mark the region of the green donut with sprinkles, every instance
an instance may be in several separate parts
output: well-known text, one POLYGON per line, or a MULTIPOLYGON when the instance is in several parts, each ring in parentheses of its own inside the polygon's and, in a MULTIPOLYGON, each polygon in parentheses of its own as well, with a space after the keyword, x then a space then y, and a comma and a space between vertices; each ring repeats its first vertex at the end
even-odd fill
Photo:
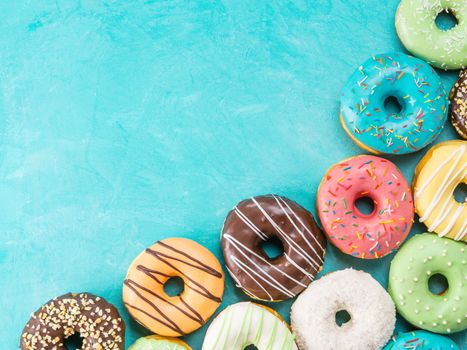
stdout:
POLYGON ((434 66, 445 69, 457 69, 467 67, 467 2, 464 0, 401 0, 396 15, 396 28, 398 36, 406 48, 414 55, 424 59, 434 66), (448 11, 456 18, 457 24, 450 29, 446 30, 440 29, 437 25, 435 21, 437 17, 442 11, 448 11))
POLYGON ((467 251, 466 244, 446 238, 441 238, 434 234, 426 233, 416 235, 404 244, 392 261, 389 274, 389 292, 395 303, 398 312, 409 322, 417 327, 437 333, 445 334, 463 331, 467 328, 467 251), (433 294, 429 288, 429 279, 436 274, 444 275, 448 282, 448 289, 438 294, 433 294))

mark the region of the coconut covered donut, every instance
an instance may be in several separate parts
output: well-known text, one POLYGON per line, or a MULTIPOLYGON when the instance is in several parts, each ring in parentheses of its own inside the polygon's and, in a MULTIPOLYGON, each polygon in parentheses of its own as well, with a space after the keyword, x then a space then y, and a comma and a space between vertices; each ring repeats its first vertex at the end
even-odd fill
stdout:
POLYGON ((324 349, 335 350, 374 350, 379 349, 387 343, 393 332, 395 324, 395 307, 393 301, 383 287, 366 272, 348 269, 330 273, 314 282, 300 295, 292 306, 291 315, 292 328, 296 336, 296 342, 301 350, 320 350, 324 349), (336 314, 344 309, 350 316, 350 320, 340 326, 336 323, 336 314))

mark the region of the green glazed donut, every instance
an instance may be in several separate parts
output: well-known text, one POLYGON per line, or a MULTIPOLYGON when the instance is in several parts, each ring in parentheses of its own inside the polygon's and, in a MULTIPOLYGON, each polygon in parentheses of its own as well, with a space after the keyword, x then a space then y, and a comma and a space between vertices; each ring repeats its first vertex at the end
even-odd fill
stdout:
POLYGON ((467 251, 466 244, 446 238, 440 238, 436 234, 424 233, 415 236, 405 243, 395 256, 391 263, 389 275, 389 291, 399 313, 409 322, 417 327, 437 333, 450 333, 462 331, 467 328, 467 251), (442 274, 448 280, 448 289, 438 295, 432 293, 429 289, 428 280, 435 274, 442 274))
POLYGON ((467 2, 464 0, 401 0, 396 15, 396 27, 397 33, 404 46, 414 55, 424 59, 434 66, 445 69, 458 69, 467 66, 467 2), (448 9, 455 17, 458 23, 452 28, 448 30, 442 30, 437 27, 435 20, 438 14, 448 9))
POLYGON ((180 340, 175 338, 163 337, 152 335, 154 336, 149 336, 138 339, 128 350, 191 350, 191 348, 184 342, 180 340))

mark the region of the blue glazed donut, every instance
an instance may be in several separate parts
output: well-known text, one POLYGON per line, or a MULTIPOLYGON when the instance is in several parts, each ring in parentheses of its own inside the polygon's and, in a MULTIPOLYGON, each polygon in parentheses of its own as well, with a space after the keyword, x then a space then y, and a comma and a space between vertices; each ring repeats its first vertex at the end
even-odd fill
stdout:
POLYGON ((447 337, 435 334, 425 331, 416 331, 412 332, 404 333, 399 334, 391 339, 389 343, 382 350, 405 350, 409 349, 426 350, 459 350, 459 348, 454 341, 447 337))
POLYGON ((421 60, 402 53, 389 53, 373 56, 356 69, 349 78, 342 91, 341 98, 341 122, 345 130, 356 143, 365 150, 377 154, 404 154, 414 152, 426 146, 436 138, 442 130, 447 117, 448 105, 448 98, 443 85, 438 75, 431 66, 421 60), (402 109, 394 114, 385 107, 385 100, 390 97, 396 98, 402 109))

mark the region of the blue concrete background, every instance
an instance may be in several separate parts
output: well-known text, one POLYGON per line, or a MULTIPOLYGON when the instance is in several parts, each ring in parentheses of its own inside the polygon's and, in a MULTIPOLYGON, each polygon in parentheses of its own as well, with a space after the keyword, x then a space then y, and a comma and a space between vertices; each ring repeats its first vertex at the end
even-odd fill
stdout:
MULTIPOLYGON (((149 0, 142 1, 40 0, 1 1, 0 43, 0 273, 3 282, 0 288, 0 341, 3 349, 17 349, 21 331, 31 312, 51 298, 69 291, 86 291, 101 295, 117 306, 128 324, 127 344, 148 333, 130 319, 121 302, 122 282, 130 262, 140 251, 162 237, 180 236, 193 238, 220 256, 219 232, 228 209, 245 197, 269 193, 285 195, 314 212, 316 189, 327 167, 344 158, 363 152, 344 134, 338 119, 340 89, 351 72, 371 54, 403 49, 393 28, 397 1, 298 0, 264 1, 238 0, 211 1, 149 0)), ((323 272, 351 266, 368 271, 386 287, 390 256, 377 261, 359 261, 329 248, 323 272)), ((414 168, 426 150, 416 154, 392 158, 410 180, 414 168)), ((223 306, 247 298, 237 291, 228 277, 223 306)), ((206 326, 186 339, 194 349, 200 349, 206 326)), ((454 83, 456 72, 440 72, 447 89, 454 83)), ((457 137, 449 124, 437 142, 457 137)), ((290 301, 273 305, 288 319, 290 301)), ((467 343, 465 332, 454 337, 460 343, 467 343)), ((399 320, 397 329, 406 330, 411 327, 399 320)), ((413 233, 425 231, 422 225, 414 225, 413 233)))

